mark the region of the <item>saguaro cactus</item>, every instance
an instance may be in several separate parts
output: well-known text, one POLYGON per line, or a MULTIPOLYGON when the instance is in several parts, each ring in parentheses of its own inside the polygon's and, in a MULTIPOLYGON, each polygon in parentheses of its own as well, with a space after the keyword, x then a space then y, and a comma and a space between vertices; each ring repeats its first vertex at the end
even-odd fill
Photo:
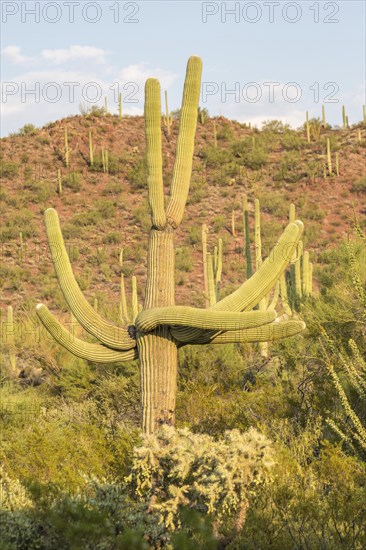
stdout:
POLYGON ((202 65, 200 58, 193 56, 188 61, 184 89, 176 153, 169 199, 165 207, 162 168, 161 90, 158 80, 151 78, 147 80, 145 88, 145 120, 148 193, 152 226, 150 231, 147 258, 147 278, 144 304, 133 325, 121 327, 103 319, 85 299, 74 277, 63 240, 56 211, 49 208, 45 214, 47 233, 53 261, 61 288, 70 308, 83 328, 99 340, 100 344, 85 342, 77 338, 70 340, 68 332, 57 321, 44 304, 37 305, 37 314, 47 329, 59 343, 76 355, 89 360, 107 363, 139 359, 143 426, 144 432, 153 432, 163 423, 174 424, 178 360, 177 349, 186 344, 193 344, 268 341, 300 333, 306 325, 300 321, 275 322, 276 311, 251 311, 271 289, 287 266, 295 251, 303 230, 303 223, 297 220, 289 224, 269 256, 254 275, 234 292, 207 309, 201 309, 175 305, 174 270, 174 233, 181 223, 189 190, 192 167, 202 65))

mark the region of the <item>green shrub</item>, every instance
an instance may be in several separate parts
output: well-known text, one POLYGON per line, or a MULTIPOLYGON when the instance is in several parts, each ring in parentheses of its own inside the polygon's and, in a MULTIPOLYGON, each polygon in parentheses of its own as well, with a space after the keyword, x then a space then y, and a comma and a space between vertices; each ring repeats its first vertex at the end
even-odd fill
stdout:
POLYGON ((362 193, 362 194, 366 193, 366 176, 364 176, 364 177, 354 182, 353 183, 351 189, 352 192, 357 193, 362 193))
POLYGON ((145 189, 146 187, 147 177, 147 173, 146 158, 144 157, 138 159, 129 170, 127 173, 127 179, 131 185, 132 190, 145 189))
POLYGON ((19 175, 19 164, 14 162, 6 161, 1 161, 0 164, 0 177, 3 178, 7 178, 11 179, 19 175))
POLYGON ((67 175, 62 177, 62 187, 65 188, 69 188, 76 192, 79 192, 82 188, 82 176, 83 175, 78 172, 72 171, 74 172, 71 172, 67 175))

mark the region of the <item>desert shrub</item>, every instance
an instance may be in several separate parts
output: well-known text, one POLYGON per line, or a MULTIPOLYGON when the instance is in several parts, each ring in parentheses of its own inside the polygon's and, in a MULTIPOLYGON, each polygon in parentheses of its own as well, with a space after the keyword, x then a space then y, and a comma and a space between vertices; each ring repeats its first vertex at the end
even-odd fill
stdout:
POLYGON ((278 120, 267 120, 269 121, 264 121, 262 124, 262 131, 266 133, 272 133, 283 134, 289 131, 289 125, 285 124, 278 120))
POLYGON ((82 176, 83 175, 78 172, 73 171, 68 174, 62 178, 62 184, 63 188, 69 188, 76 192, 79 192, 82 188, 82 176))
POLYGON ((231 125, 228 123, 224 123, 223 125, 219 125, 218 127, 217 134, 217 139, 219 140, 230 141, 233 137, 233 131, 231 125))
POLYGON ((293 131, 287 131, 283 136, 281 141, 282 143, 283 148, 287 151, 294 150, 299 150, 303 148, 304 146, 304 140, 302 136, 301 136, 297 133, 293 131))
POLYGON ((28 136, 35 135, 37 132, 37 128, 32 124, 28 123, 18 130, 17 135, 22 136, 28 136))
POLYGON ((274 458, 276 466, 272 479, 264 484, 251 502, 243 531, 234 544, 227 546, 232 550, 266 548, 281 550, 285 548, 326 548, 332 550, 352 548, 361 550, 366 543, 366 533, 364 529, 366 514, 363 504, 366 497, 366 491, 364 481, 365 465, 346 455, 339 449, 322 440, 319 422, 296 435, 296 428, 290 429, 287 425, 277 426, 278 438, 274 458))
POLYGON ((37 203, 43 203, 49 200, 50 197, 54 194, 54 190, 52 185, 48 182, 43 180, 33 181, 35 180, 26 180, 24 187, 30 191, 31 191, 31 201, 37 203))
POLYGON ((114 182, 110 183, 108 183, 102 191, 102 193, 101 193, 103 196, 119 194, 120 193, 123 191, 123 187, 120 183, 114 182))
POLYGON ((177 248, 176 250, 175 263, 176 269, 179 271, 190 272, 193 270, 193 261, 192 254, 189 248, 185 247, 181 247, 183 248, 177 248))
POLYGON ((224 523, 233 522, 233 528, 239 528, 244 524, 248 503, 249 492, 266 478, 266 469, 272 465, 270 442, 257 431, 253 429, 241 434, 238 430, 226 431, 218 441, 206 434, 193 434, 187 429, 176 429, 164 425, 157 434, 144 436, 141 445, 135 448, 131 468, 131 473, 126 480, 137 500, 142 501, 149 510, 158 514, 160 522, 168 529, 175 530, 179 525, 178 511, 183 505, 214 515, 217 528, 224 523))
POLYGON ((0 177, 3 178, 11 178, 9 179, 16 177, 19 173, 19 164, 14 162, 6 161, 1 161, 0 164, 0 177))
POLYGON ((229 150, 216 148, 213 146, 209 146, 200 150, 198 154, 201 159, 203 159, 208 167, 217 167, 223 165, 231 160, 232 156, 229 150))
POLYGON ((146 188, 147 174, 146 158, 142 157, 137 160, 128 171, 126 176, 133 190, 144 189, 146 188))
POLYGON ((357 193, 362 193, 362 194, 366 193, 366 176, 364 176, 364 177, 360 179, 353 182, 351 189, 352 192, 357 193))
POLYGON ((290 183, 294 183, 307 176, 301 164, 301 159, 298 153, 290 151, 282 155, 278 168, 277 172, 273 176, 273 181, 284 181, 290 183))

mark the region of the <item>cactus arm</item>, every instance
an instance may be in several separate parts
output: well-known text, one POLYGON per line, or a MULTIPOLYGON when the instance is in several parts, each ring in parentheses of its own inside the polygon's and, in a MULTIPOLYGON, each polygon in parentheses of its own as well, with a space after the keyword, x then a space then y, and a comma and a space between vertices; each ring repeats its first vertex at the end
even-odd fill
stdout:
POLYGON ((164 205, 164 195, 162 165, 162 148, 161 125, 161 111, 160 84, 158 80, 150 77, 146 82, 145 87, 145 108, 144 112, 145 122, 146 146, 146 152, 148 176, 147 179, 148 191, 152 222, 153 226, 160 230, 164 229, 166 225, 166 217, 164 205))
POLYGON ((196 56, 191 56, 188 61, 183 96, 175 161, 174 165, 170 197, 167 209, 167 218, 172 227, 177 228, 180 224, 183 216, 189 189, 192 167, 194 148, 194 139, 196 130, 202 68, 202 62, 200 58, 196 56))
POLYGON ((230 331, 216 332, 211 330, 207 331, 201 331, 200 335, 191 340, 187 336, 187 334, 179 332, 179 330, 173 330, 172 333, 177 340, 183 345, 189 344, 191 345, 214 344, 243 343, 250 343, 265 342, 277 340, 295 335, 303 331, 306 326, 303 321, 289 321, 276 322, 253 328, 230 331))
POLYGON ((208 232, 206 224, 202 224, 201 238, 202 240, 202 259, 203 263, 204 285, 204 290, 205 304, 208 308, 210 304, 209 301, 208 278, 207 254, 207 234, 208 232))
POLYGON ((268 311, 274 311, 279 297, 280 287, 280 282, 279 279, 276 283, 271 301, 267 308, 268 311))
POLYGON ((244 312, 216 311, 212 309, 201 309, 184 306, 168 306, 148 309, 139 313, 136 319, 136 328, 142 332, 148 332, 153 330, 160 325, 170 325, 174 327, 180 326, 198 328, 209 330, 234 330, 244 328, 257 327, 263 324, 272 322, 276 317, 276 312, 244 312))
POLYGON ((60 227, 57 212, 51 208, 46 210, 45 217, 47 235, 53 262, 60 286, 66 300, 71 310, 82 327, 92 335, 99 339, 102 343, 111 348, 118 350, 128 350, 136 346, 136 340, 131 336, 126 328, 117 326, 110 322, 103 319, 93 308, 84 297, 75 279, 64 243, 60 227))
POLYGON ((57 321, 56 317, 50 312, 46 306, 42 304, 38 304, 36 310, 38 317, 46 329, 58 343, 76 356, 91 361, 105 363, 113 363, 132 360, 138 358, 138 353, 136 348, 126 351, 116 351, 99 344, 89 343, 75 337, 57 321))
POLYGON ((281 274, 285 269, 290 261, 303 231, 303 225, 301 221, 297 220, 295 222, 288 225, 283 234, 257 272, 234 292, 213 306, 214 310, 241 311, 251 309, 268 293, 275 284, 281 274))
POLYGON ((215 282, 214 277, 213 260, 212 255, 211 253, 207 253, 207 268, 208 288, 209 302, 210 306, 213 306, 216 302, 215 282))

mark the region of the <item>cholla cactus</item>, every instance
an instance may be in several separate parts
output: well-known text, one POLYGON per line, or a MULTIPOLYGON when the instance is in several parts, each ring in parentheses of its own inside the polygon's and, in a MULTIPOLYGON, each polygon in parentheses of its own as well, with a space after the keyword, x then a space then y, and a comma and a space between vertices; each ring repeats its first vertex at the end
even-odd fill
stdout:
POLYGON ((241 433, 237 430, 227 431, 218 441, 208 434, 193 434, 187 428, 175 430, 173 427, 165 426, 155 435, 145 436, 141 445, 135 448, 132 463, 131 473, 125 481, 137 499, 145 503, 150 512, 160 514, 160 523, 170 530, 175 530, 179 525, 178 517, 181 506, 188 506, 192 509, 198 509, 214 516, 216 529, 229 517, 233 518, 237 529, 243 526, 248 506, 248 499, 250 492, 256 484, 260 483, 266 478, 273 463, 270 442, 252 427, 247 433, 241 433))
POLYGON ((277 314, 273 311, 251 311, 271 289, 287 266, 295 251, 303 230, 303 223, 297 220, 289 224, 273 250, 257 272, 234 292, 207 309, 201 309, 185 306, 175 306, 174 263, 174 235, 182 220, 188 195, 191 176, 202 66, 200 58, 193 56, 188 62, 184 88, 176 155, 169 198, 165 206, 162 167, 161 94, 159 81, 153 78, 147 80, 145 88, 145 119, 148 192, 152 226, 150 231, 147 258, 147 276, 144 305, 131 326, 119 326, 102 318, 84 297, 74 277, 64 244, 57 214, 52 208, 45 212, 46 228, 53 261, 60 285, 68 304, 81 326, 90 334, 98 339, 101 344, 85 342, 77 338, 70 341, 69 334, 57 321, 44 304, 37 305, 37 314, 47 329, 59 343, 77 356, 96 362, 109 363, 139 359, 143 426, 144 432, 153 432, 162 424, 174 424, 177 382, 178 348, 187 344, 193 344, 267 341, 299 334, 306 325, 301 321, 274 322, 277 314))

